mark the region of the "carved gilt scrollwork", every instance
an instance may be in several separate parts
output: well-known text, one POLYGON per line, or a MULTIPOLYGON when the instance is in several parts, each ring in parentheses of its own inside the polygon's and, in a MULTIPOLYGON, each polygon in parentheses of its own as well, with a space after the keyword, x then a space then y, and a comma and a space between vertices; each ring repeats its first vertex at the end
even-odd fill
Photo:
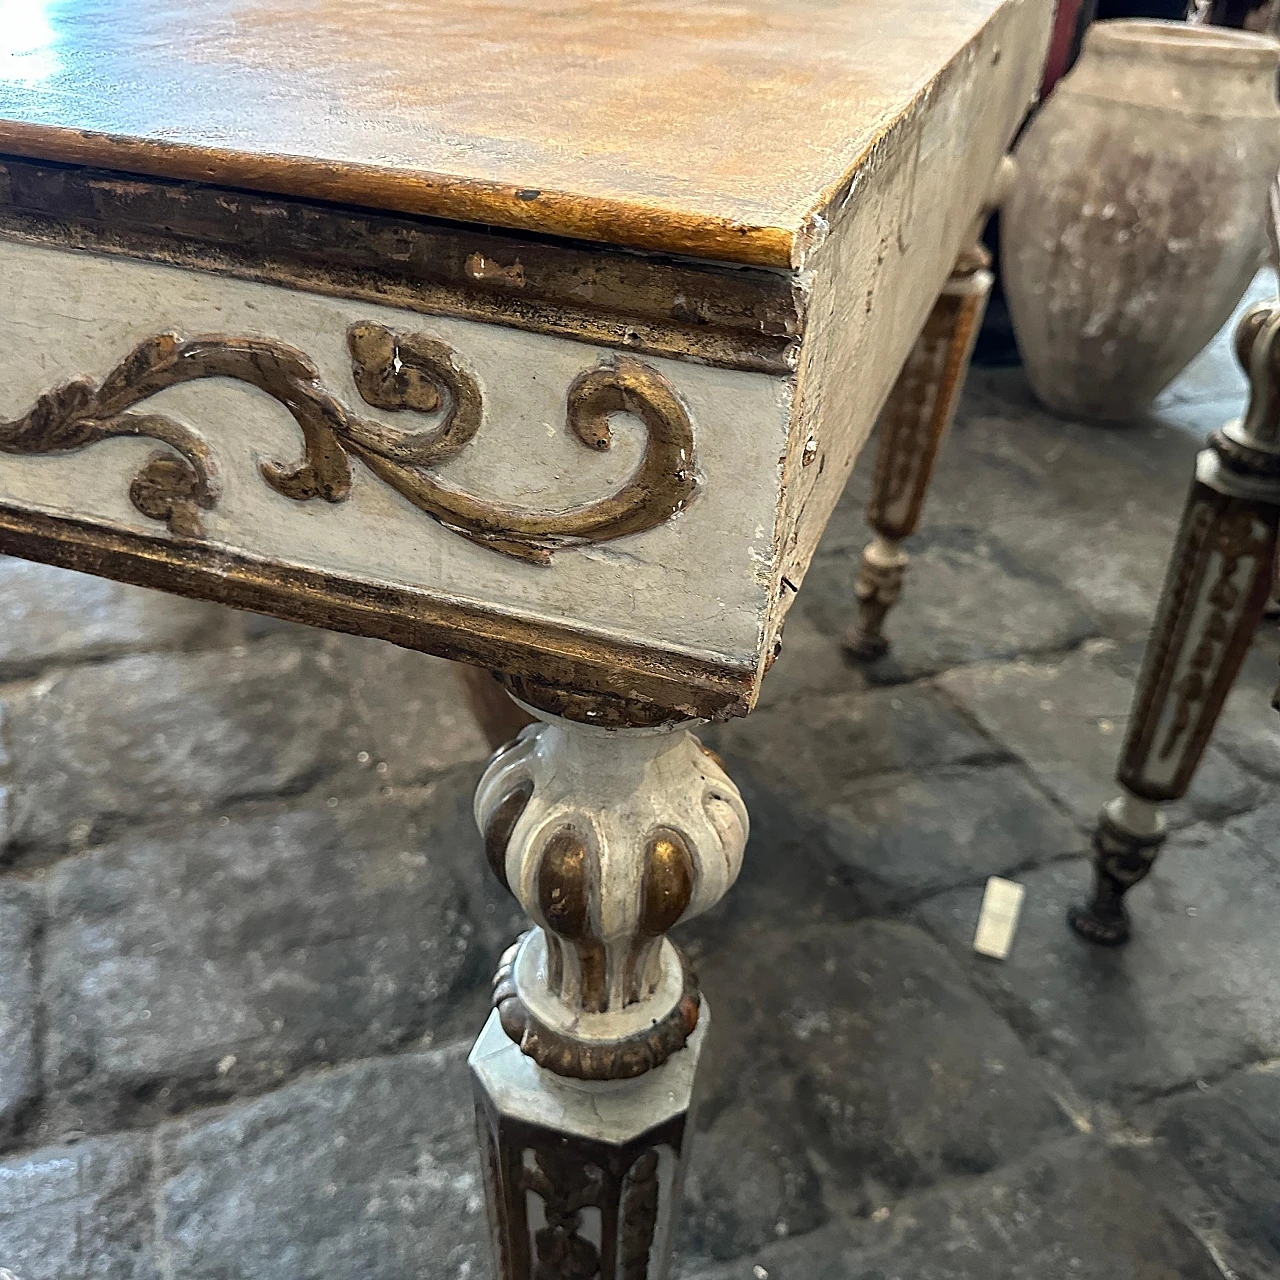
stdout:
MULTIPOLYGON (((599 1248, 583 1234, 585 1210, 605 1211, 616 1189, 606 1170, 584 1158, 582 1152, 569 1143, 559 1147, 547 1145, 530 1152, 531 1159, 521 1163, 521 1192, 534 1194, 542 1201, 546 1225, 534 1233, 535 1280, 599 1280, 603 1267, 599 1248)), ((620 1215, 622 1225, 618 1248, 619 1280, 643 1280, 648 1275, 658 1216, 660 1187, 658 1150, 651 1147, 638 1157, 622 1178, 620 1215)))
POLYGON ((623 1208, 623 1229, 621 1245, 621 1280, 647 1280, 658 1216, 660 1190, 658 1150, 651 1150, 644 1153, 628 1172, 624 1185, 623 1208))
POLYGON ((1172 687, 1177 699, 1174 718, 1159 746, 1160 759, 1168 758, 1192 723, 1193 714, 1209 695, 1212 675, 1221 661, 1223 648, 1230 639, 1240 613, 1247 604, 1248 591, 1235 581, 1241 560, 1261 561, 1264 570, 1271 564, 1272 542, 1252 511, 1245 509, 1228 513, 1211 531, 1212 546, 1217 558, 1217 568, 1202 605, 1205 612, 1199 638, 1192 648, 1186 670, 1172 687))
POLYGON ((431 471, 461 453, 479 433, 485 415, 480 384, 445 343, 424 334, 400 334, 376 324, 357 324, 347 334, 355 385, 365 403, 384 411, 443 415, 427 430, 403 431, 354 414, 322 386, 318 369, 302 352, 274 340, 217 336, 185 339, 168 332, 141 342, 100 384, 81 377, 43 394, 24 417, 0 424, 0 452, 27 456, 74 452, 107 438, 139 435, 169 446, 146 462, 129 489, 134 507, 181 537, 202 537, 201 512, 213 509, 220 495, 219 468, 204 437, 167 417, 138 411, 138 406, 164 389, 200 379, 225 377, 256 387, 288 409, 303 435, 303 457, 292 465, 262 462, 260 475, 273 490, 292 500, 342 502, 351 494, 353 457, 413 505, 462 537, 507 555, 548 564, 555 549, 610 540, 659 526, 688 504, 697 486, 689 415, 671 385, 653 367, 627 356, 584 372, 567 389, 566 427, 586 448, 606 451, 612 443, 609 415, 623 411, 640 417, 647 431, 643 457, 630 479, 614 494, 565 511, 532 512, 484 500, 442 483, 431 471))
MULTIPOLYGON (((644 1280, 649 1275, 659 1215, 661 1158, 658 1146, 641 1146, 638 1155, 575 1139, 571 1136, 525 1131, 508 1136, 508 1182, 503 1182, 501 1139, 482 1112, 480 1130, 486 1157, 490 1193, 501 1208, 500 1217, 513 1223, 532 1280, 600 1280, 606 1269, 620 1280, 644 1280), (617 1220, 618 1234, 606 1243, 586 1219, 593 1216, 599 1221, 617 1220), (529 1221, 530 1198, 541 1204, 541 1226, 529 1221)), ((496 1255, 508 1266, 502 1275, 515 1275, 507 1233, 500 1229, 496 1235, 496 1255)))
POLYGON ((601 1259, 598 1248, 581 1233, 583 1210, 602 1207, 604 1171, 596 1165, 582 1161, 575 1151, 547 1147, 533 1153, 532 1167, 524 1168, 524 1187, 542 1199, 546 1225, 535 1233, 536 1280, 599 1280, 601 1259))

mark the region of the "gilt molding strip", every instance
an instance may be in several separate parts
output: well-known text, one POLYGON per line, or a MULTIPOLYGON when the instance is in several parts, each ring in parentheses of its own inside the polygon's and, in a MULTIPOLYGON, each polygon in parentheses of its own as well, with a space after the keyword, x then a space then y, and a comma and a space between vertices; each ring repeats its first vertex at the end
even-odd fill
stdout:
POLYGON ((0 155, 0 235, 20 242, 131 258, 436 315, 446 315, 562 336, 629 351, 785 376, 793 375, 805 304, 785 272, 631 253, 618 248, 254 192, 0 155))
POLYGON ((644 453, 634 474, 615 494, 566 511, 530 512, 480 499, 440 482, 431 472, 472 443, 484 422, 481 387, 446 344, 425 334, 401 334, 368 322, 347 330, 354 381, 364 402, 383 411, 443 414, 428 430, 407 432, 360 418, 322 386, 317 368, 301 351, 275 340, 217 335, 186 339, 169 332, 144 340, 98 384, 85 376, 43 393, 25 416, 0 424, 0 453, 42 455, 77 451, 104 439, 123 436, 148 437, 169 447, 150 458, 131 483, 130 498, 136 509, 185 539, 204 536, 200 512, 214 509, 222 490, 216 458, 206 440, 191 428, 137 407, 163 389, 205 378, 227 377, 263 390, 288 410, 303 434, 304 457, 291 465, 264 461, 260 476, 276 492, 293 500, 343 502, 351 493, 353 457, 412 504, 453 532, 495 552, 547 565, 558 548, 601 542, 650 529, 668 520, 692 500, 697 485, 691 422, 671 384, 649 365, 628 356, 585 370, 566 392, 566 427, 585 447, 606 451, 612 442, 608 415, 622 410, 639 416, 648 431, 644 453))
POLYGON ((431 592, 273 560, 202 541, 116 529, 86 520, 18 508, 0 501, 0 553, 336 631, 380 639, 404 647, 562 687, 651 702, 688 718, 720 719, 746 714, 753 702, 757 673, 754 666, 737 666, 677 650, 618 639, 562 623, 510 613, 431 592))

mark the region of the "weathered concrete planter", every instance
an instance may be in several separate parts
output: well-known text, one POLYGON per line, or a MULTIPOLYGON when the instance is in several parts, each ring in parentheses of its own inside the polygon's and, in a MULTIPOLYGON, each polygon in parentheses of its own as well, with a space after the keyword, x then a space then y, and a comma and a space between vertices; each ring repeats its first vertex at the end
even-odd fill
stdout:
POLYGON ((1036 395, 1050 408, 1070 415, 1106 421, 1125 421, 1144 411, 1156 395, 1222 327, 1256 271, 1265 242, 1265 193, 1280 164, 1280 108, 1275 100, 1280 44, 1270 37, 1220 28, 1135 20, 1096 23, 1086 34, 1082 56, 1028 129, 1017 150, 1018 179, 1002 213, 1002 254, 1005 285, 1018 342, 1036 395))

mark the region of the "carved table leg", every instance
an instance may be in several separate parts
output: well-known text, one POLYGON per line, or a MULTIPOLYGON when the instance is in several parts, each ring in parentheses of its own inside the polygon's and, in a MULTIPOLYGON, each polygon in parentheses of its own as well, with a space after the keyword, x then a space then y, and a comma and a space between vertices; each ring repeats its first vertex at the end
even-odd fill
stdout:
POLYGON ((876 535, 864 552, 855 587, 860 616, 844 642, 851 656, 864 661, 881 657, 889 647, 883 632, 884 618, 899 596, 908 558, 900 543, 916 530, 939 446, 953 418, 993 282, 987 251, 977 244, 959 259, 902 369, 880 418, 877 462, 867 520, 876 535))
POLYGON ((1094 840, 1095 892, 1090 904, 1070 910, 1069 921, 1082 936, 1107 945, 1125 942, 1131 929, 1123 895, 1150 872, 1166 830, 1158 804, 1184 796, 1263 612, 1272 585, 1280 507, 1280 307, 1262 305, 1247 312, 1236 330, 1237 353, 1251 381, 1251 400, 1246 418, 1223 426, 1200 455, 1141 672, 1117 776, 1124 792, 1104 808, 1094 840))
POLYGON ((540 720, 491 760, 477 791, 476 814, 493 870, 518 898, 537 926, 507 952, 495 983, 495 1009, 470 1055, 496 1257, 502 1280, 662 1280, 691 1128, 694 1078, 710 1015, 694 978, 666 931, 717 902, 737 876, 748 830, 747 814, 734 784, 686 727, 604 729, 538 713, 540 720))

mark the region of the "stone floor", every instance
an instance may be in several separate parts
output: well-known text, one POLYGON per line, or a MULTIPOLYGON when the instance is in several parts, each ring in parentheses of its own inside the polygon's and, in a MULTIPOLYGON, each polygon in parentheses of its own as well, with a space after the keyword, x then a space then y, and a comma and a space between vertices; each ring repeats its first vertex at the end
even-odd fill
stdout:
MULTIPOLYGON (((1280 797, 1280 721, 1268 707, 1280 646, 1273 630, 1261 636, 1155 876, 1132 896, 1138 934, 1126 951, 1093 950, 1066 931, 1063 911, 1085 888, 1087 831, 1110 783, 1138 659, 1199 436, 1240 409, 1241 381, 1220 341, 1165 395, 1153 420, 1121 432, 1059 421, 1034 407, 1020 371, 976 371, 939 472, 888 658, 865 672, 841 659, 869 468, 855 475, 797 604, 759 713, 708 732, 747 794, 755 825, 740 885, 710 916, 682 930, 715 1009, 705 1102, 679 1239, 678 1280, 1259 1280, 1280 1275, 1280 797), (998 871, 1027 885, 1024 921, 1006 963, 978 959, 969 948, 984 878, 998 871)), ((484 868, 468 805, 486 750, 443 663, 375 644, 282 626, 23 564, 0 561, 0 797, 0 1280, 485 1280, 490 1275, 464 1065, 496 957, 520 922, 484 868)))

